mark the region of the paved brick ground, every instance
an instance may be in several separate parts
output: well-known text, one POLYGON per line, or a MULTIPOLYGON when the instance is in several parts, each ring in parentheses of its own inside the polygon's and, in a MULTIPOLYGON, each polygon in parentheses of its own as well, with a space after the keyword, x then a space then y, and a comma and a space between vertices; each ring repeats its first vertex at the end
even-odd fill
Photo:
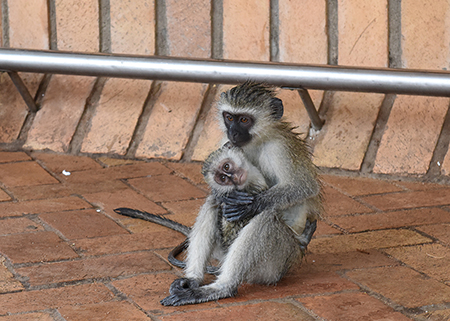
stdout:
POLYGON ((158 301, 167 295, 169 284, 182 273, 169 265, 166 259, 168 251, 184 238, 177 233, 157 225, 119 216, 111 210, 120 206, 133 207, 168 216, 185 224, 193 224, 197 210, 208 192, 202 181, 199 164, 188 163, 129 161, 101 158, 76 157, 41 153, 0 152, 0 321, 23 320, 292 320, 450 320, 450 187, 440 185, 366 179, 324 175, 327 214, 310 246, 306 260, 296 267, 276 287, 242 285, 236 297, 199 305, 174 308, 161 306, 158 301), (71 176, 64 176, 63 171, 71 172, 71 176))

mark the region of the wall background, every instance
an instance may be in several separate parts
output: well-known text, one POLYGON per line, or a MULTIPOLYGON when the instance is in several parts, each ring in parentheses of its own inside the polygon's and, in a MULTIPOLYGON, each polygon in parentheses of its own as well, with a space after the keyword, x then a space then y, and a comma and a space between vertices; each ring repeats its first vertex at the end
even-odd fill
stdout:
MULTIPOLYGON (((446 70, 450 61, 450 1, 443 0, 210 0, 0 0, 0 46, 4 47, 54 50, 176 56, 357 66, 446 70)), ((37 113, 30 113, 6 73, 0 73, 0 147, 5 149, 48 150, 60 153, 87 154, 104 154, 123 157, 162 158, 173 160, 202 160, 215 148, 220 136, 215 119, 214 101, 219 93, 229 87, 200 84, 55 75, 20 74, 41 108, 37 113)), ((368 174, 406 175, 427 178, 450 178, 450 155, 448 151, 450 132, 449 98, 338 92, 310 91, 313 99, 326 123, 321 131, 307 138, 314 150, 316 164, 325 168, 368 174)), ((309 121, 297 91, 281 90, 280 95, 285 105, 287 119, 296 124, 305 137, 309 131, 309 121)))

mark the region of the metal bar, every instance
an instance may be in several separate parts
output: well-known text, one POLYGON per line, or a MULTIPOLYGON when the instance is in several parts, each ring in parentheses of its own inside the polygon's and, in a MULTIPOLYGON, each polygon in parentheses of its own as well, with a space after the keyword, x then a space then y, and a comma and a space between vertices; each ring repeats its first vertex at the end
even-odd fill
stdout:
POLYGON ((11 71, 13 72, 8 72, 9 76, 25 102, 30 112, 36 113, 38 110, 38 108, 35 102, 28 89, 16 71, 11 71))
POLYGON ((406 70, 402 69, 377 69, 331 66, 310 65, 275 63, 267 63, 186 59, 180 59, 168 57, 91 54, 59 52, 21 50, 0 48, 0 70, 79 75, 127 78, 152 79, 170 81, 180 81, 210 83, 235 84, 250 80, 281 86, 310 89, 404 94, 434 96, 443 96, 450 97, 450 73, 445 71, 406 70))
POLYGON ((300 88, 298 92, 302 100, 306 110, 310 118, 312 127, 316 130, 320 130, 322 127, 324 123, 324 121, 320 118, 309 93, 306 89, 300 88))

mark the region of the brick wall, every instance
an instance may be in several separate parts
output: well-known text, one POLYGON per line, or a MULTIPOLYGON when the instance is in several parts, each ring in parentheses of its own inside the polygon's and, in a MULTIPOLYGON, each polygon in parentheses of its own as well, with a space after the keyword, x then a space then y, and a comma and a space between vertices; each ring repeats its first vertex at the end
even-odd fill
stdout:
MULTIPOLYGON (((247 0, 243 1, 225 0, 108 0, 88 1, 66 0, 0 0, 0 45, 4 47, 91 52, 120 53, 187 57, 290 62, 339 65, 444 70, 450 66, 450 3, 446 0, 378 0, 247 0)), ((124 79, 111 79, 58 75, 20 74, 41 109, 31 114, 6 73, 0 75, 0 146, 9 149, 51 150, 60 153, 83 153, 145 158, 164 158, 172 160, 202 160, 216 147, 221 135, 215 122, 214 102, 220 92, 229 87, 204 84, 124 79)), ((309 134, 309 121, 297 91, 280 90, 280 96, 284 101, 287 119, 295 124, 312 145, 317 165, 326 168, 370 174, 414 175, 422 177, 450 177, 450 156, 448 152, 450 129, 449 98, 364 93, 311 91, 312 98, 326 124, 320 132, 309 134)))

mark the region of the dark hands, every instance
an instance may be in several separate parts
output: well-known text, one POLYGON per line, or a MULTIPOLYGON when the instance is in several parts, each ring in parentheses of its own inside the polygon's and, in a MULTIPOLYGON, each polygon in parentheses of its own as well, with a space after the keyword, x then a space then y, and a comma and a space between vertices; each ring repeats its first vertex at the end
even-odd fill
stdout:
POLYGON ((227 195, 223 195, 218 199, 221 203, 222 210, 222 214, 228 222, 240 221, 249 217, 256 215, 258 211, 255 200, 255 197, 245 192, 235 190, 227 195))

